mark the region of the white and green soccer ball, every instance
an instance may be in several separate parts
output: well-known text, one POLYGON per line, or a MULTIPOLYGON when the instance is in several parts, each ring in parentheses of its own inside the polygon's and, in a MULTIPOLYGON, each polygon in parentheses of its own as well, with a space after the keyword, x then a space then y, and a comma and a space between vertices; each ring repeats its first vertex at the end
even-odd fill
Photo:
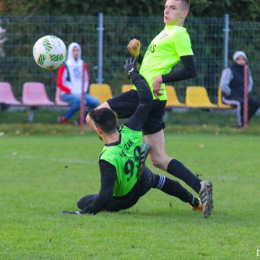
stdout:
POLYGON ((54 70, 60 67, 66 60, 66 47, 63 41, 57 37, 50 35, 46 35, 48 36, 41 37, 35 44, 33 48, 33 55, 36 63, 41 67, 48 70, 54 70))

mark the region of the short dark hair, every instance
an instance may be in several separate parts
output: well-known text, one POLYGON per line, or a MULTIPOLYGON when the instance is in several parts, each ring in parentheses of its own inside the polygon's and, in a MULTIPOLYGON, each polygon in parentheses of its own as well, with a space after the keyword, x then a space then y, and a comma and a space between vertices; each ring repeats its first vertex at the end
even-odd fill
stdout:
POLYGON ((88 113, 91 119, 94 121, 95 125, 107 134, 110 134, 115 132, 116 130, 117 132, 117 121, 113 111, 107 108, 103 108, 99 109, 91 109, 88 113))
POLYGON ((185 9, 185 10, 189 10, 190 6, 190 1, 188 0, 181 0, 182 4, 185 9))

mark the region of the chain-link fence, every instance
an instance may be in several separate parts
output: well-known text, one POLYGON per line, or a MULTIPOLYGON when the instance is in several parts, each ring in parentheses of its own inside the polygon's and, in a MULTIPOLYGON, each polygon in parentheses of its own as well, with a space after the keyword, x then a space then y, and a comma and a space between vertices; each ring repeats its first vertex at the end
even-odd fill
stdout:
MULTIPOLYGON (((158 17, 154 18, 121 18, 105 17, 104 22, 105 27, 104 36, 104 75, 105 81, 109 82, 114 90, 119 93, 120 87, 125 80, 125 75, 123 72, 123 67, 124 61, 128 54, 126 46, 130 39, 135 38, 141 40, 141 52, 144 54, 152 39, 164 28, 163 19, 158 17)), ((198 69, 198 76, 194 79, 186 81, 173 83, 179 97, 184 103, 185 99, 185 91, 187 86, 204 86, 209 89, 211 97, 215 97, 220 74, 223 64, 223 32, 222 32, 224 20, 216 18, 212 19, 197 19, 191 18, 186 21, 185 26, 190 34, 193 50, 196 58, 198 69)), ((178 64, 173 70, 177 70, 181 68, 181 64, 178 64)))
POLYGON ((97 17, 36 17, 30 16, 26 17, 12 16, 0 17, 1 18, 1 27, 6 30, 5 37, 7 38, 3 45, 3 49, 5 54, 1 59, 0 64, 0 81, 9 82, 12 86, 14 93, 18 100, 21 100, 22 94, 22 87, 25 82, 41 82, 45 84, 48 96, 51 100, 55 100, 55 95, 57 75, 57 71, 48 71, 41 68, 35 63, 32 54, 34 43, 41 37, 45 35, 54 35, 62 39, 67 46, 73 41, 77 42, 82 46, 83 56, 89 64, 92 74, 92 68, 96 61, 97 53, 97 33, 96 29, 97 25, 97 17))
MULTIPOLYGON (((80 44, 82 48, 82 56, 89 66, 91 81, 95 82, 97 77, 96 72, 98 56, 98 17, 69 17, 1 16, 0 16, 2 32, 0 40, 0 45, 3 56, 0 56, 0 82, 10 82, 17 100, 21 100, 23 83, 32 81, 41 82, 45 84, 49 98, 54 102, 55 98, 57 71, 48 71, 40 68, 34 61, 32 54, 33 44, 43 35, 55 35, 62 39, 67 47, 72 41, 80 44)), ((145 18, 121 17, 104 17, 103 60, 103 82, 109 84, 114 95, 120 93, 122 85, 130 83, 127 79, 123 69, 124 61, 129 55, 126 47, 130 39, 136 38, 142 42, 141 51, 144 55, 149 42, 164 28, 163 17, 145 18)), ((198 69, 198 76, 194 79, 173 83, 180 101, 185 102, 186 86, 204 86, 207 90, 210 98, 213 103, 217 104, 218 89, 221 72, 223 68, 224 29, 224 17, 222 18, 188 18, 184 24, 190 35, 198 69)), ((259 36, 260 30, 260 23, 230 22, 229 55, 229 60, 232 61, 232 55, 238 49, 246 52, 254 81, 253 93, 260 98, 260 77, 258 71, 258 66, 260 58, 259 36)), ((173 70, 179 69, 182 64, 178 64, 173 70)))
POLYGON ((229 42, 230 56, 231 61, 234 53, 238 50, 243 50, 246 54, 248 59, 248 63, 251 71, 254 83, 251 95, 260 98, 260 70, 259 66, 260 62, 260 23, 236 22, 230 22, 230 38, 229 42))

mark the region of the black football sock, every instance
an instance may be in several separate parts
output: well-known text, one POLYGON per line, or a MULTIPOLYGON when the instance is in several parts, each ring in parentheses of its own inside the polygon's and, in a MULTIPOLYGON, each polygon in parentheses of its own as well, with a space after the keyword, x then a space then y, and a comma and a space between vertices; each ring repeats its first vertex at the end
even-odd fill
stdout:
POLYGON ((162 175, 158 175, 158 181, 156 187, 154 184, 153 188, 159 189, 162 191, 167 194, 178 198, 184 202, 189 203, 191 204, 193 200, 193 195, 189 192, 183 187, 181 186, 179 182, 172 180, 162 175))
POLYGON ((167 170, 167 172, 176 177, 182 180, 196 192, 199 193, 201 185, 200 184, 201 180, 196 176, 180 162, 178 160, 172 159, 169 164, 167 170))
POLYGON ((189 200, 189 204, 195 208, 198 208, 200 203, 199 199, 195 197, 194 196, 190 202, 189 200))

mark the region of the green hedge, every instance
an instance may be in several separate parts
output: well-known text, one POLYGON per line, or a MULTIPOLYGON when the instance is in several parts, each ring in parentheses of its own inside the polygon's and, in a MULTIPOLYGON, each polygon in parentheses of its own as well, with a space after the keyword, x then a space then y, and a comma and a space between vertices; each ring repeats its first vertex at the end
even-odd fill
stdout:
MULTIPOLYGON (((163 10, 166 0, 149 0, 135 1, 127 0, 129 1, 115 0, 89 0, 85 1, 75 0, 28 0, 21 0, 17 1, 11 0, 2 0, 0 6, 0 14, 29 15, 53 15, 57 16, 64 15, 77 16, 96 15, 100 12, 102 12, 107 16, 135 16, 133 17, 163 16, 163 10)), ((238 21, 250 21, 254 22, 256 21, 260 22, 260 0, 248 0, 244 1, 232 0, 223 0, 219 1, 213 0, 191 0, 190 16, 195 17, 213 17, 222 16, 226 13, 230 14, 232 19, 238 21)))

